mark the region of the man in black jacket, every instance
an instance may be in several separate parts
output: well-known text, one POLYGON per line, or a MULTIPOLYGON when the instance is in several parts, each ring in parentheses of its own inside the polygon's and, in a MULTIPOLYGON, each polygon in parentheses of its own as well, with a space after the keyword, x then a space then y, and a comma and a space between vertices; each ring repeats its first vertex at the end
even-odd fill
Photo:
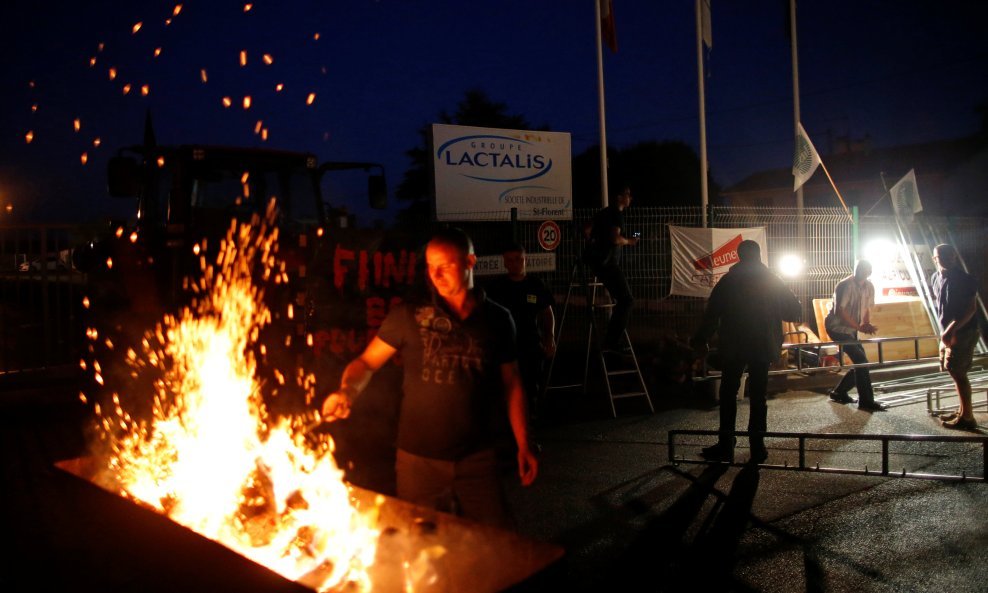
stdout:
POLYGON ((717 444, 703 449, 702 454, 707 460, 732 462, 735 440, 731 434, 735 430, 736 412, 736 398, 742 374, 747 367, 750 403, 749 426, 751 463, 761 463, 768 457, 761 434, 766 431, 767 421, 766 391, 770 364, 778 359, 783 341, 782 322, 801 320, 801 304, 780 279, 761 262, 759 244, 747 239, 737 246, 739 260, 715 286, 710 296, 701 325, 692 339, 692 344, 698 358, 705 358, 708 340, 715 332, 719 334, 719 352, 722 363, 721 385, 719 390, 720 408, 719 440, 717 444))

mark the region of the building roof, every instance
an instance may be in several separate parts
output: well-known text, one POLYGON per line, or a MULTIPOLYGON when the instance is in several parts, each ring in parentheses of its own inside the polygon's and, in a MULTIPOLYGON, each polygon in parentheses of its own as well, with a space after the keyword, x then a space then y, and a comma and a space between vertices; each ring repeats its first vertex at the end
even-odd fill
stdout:
MULTIPOLYGON (((983 162, 988 154, 988 142, 983 134, 961 138, 874 149, 868 147, 867 143, 821 156, 823 163, 848 206, 858 206, 863 214, 871 210, 873 214, 891 213, 891 207, 887 199, 883 200, 885 189, 881 178, 890 187, 911 169, 915 170, 918 190, 925 210, 937 214, 956 214, 961 209, 965 214, 988 213, 988 200, 970 200, 970 188, 988 188, 988 171, 974 163, 983 162), (971 212, 972 206, 979 212, 971 212)), ((729 205, 791 206, 794 202, 793 177, 789 167, 756 172, 720 192, 721 201, 729 205)), ((839 200, 821 166, 803 187, 805 206, 840 206, 839 200)))

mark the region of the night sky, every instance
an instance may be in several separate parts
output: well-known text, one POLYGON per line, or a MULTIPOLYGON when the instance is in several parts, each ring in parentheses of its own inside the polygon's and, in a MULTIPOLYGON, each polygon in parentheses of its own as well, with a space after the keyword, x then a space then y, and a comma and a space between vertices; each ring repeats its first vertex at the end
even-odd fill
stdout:
MULTIPOLYGON (((105 161, 119 147, 141 142, 145 110, 152 109, 158 143, 232 144, 312 151, 324 160, 382 161, 393 193, 409 163, 405 151, 419 143, 418 130, 444 110, 452 112, 468 89, 480 89, 535 125, 572 133, 574 155, 598 142, 593 0, 442 1, 438 0, 257 1, 245 12, 245 2, 205 1, 172 2, 53 2, 7 0, 0 9, 0 79, 4 93, 0 110, 0 205, 0 221, 91 219, 130 211, 130 205, 105 198, 105 161), (259 119, 269 135, 265 142, 255 130, 259 119)), ((988 100, 988 18, 982 2, 804 0, 799 5, 799 58, 802 122, 825 159, 833 136, 869 137, 873 147, 960 137, 976 133, 982 121, 974 107, 988 100)), ((711 175, 723 187, 756 171, 792 165, 792 74, 785 1, 729 2, 713 0, 713 49, 706 53, 708 146, 711 175)), ((608 142, 619 148, 644 140, 679 140, 699 146, 694 1, 614 0, 619 52, 605 51, 608 142)), ((364 219, 388 216, 403 205, 392 199, 389 213, 367 213, 360 198, 352 208, 364 219)))

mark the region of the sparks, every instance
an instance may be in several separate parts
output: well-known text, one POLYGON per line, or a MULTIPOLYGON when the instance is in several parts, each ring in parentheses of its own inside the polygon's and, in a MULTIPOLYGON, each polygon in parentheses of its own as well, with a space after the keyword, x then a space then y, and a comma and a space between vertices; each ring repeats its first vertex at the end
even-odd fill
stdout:
POLYGON ((108 70, 108 76, 111 81, 115 80, 117 76, 117 69, 114 67, 110 67, 108 70))
POLYGON ((200 74, 201 82, 205 84, 208 80, 207 72, 205 68, 200 70, 200 74))
POLYGON ((82 165, 86 165, 88 161, 88 154, 84 151, 80 156, 80 161, 82 165))
POLYGON ((273 57, 269 54, 263 54, 262 58, 264 63, 267 65, 269 65, 273 64, 273 57))
POLYGON ((228 108, 232 105, 232 101, 230 97, 223 97, 222 99, 222 103, 224 107, 228 108))
POLYGON ((125 95, 129 94, 129 93, 131 89, 131 84, 128 83, 123 85, 122 89, 122 93, 125 95))
POLYGON ((141 88, 141 92, 142 96, 148 96, 149 94, 149 86, 148 84, 144 84, 141 88))
POLYGON ((246 50, 241 50, 239 54, 239 59, 241 67, 243 67, 247 65, 247 54, 246 50))
POLYGON ((132 29, 132 33, 135 34, 142 28, 143 24, 142 22, 138 22, 133 25, 132 29))
POLYGON ((246 109, 250 109, 252 101, 250 96, 244 96, 243 101, 243 107, 246 111, 246 109))
POLYGON ((306 102, 307 105, 311 105, 313 104, 316 97, 316 93, 312 92, 313 93, 309 93, 307 97, 306 102))
POLYGON ((34 136, 34 132, 32 131, 28 131, 25 135, 25 140, 28 145, 29 143, 33 142, 34 136))

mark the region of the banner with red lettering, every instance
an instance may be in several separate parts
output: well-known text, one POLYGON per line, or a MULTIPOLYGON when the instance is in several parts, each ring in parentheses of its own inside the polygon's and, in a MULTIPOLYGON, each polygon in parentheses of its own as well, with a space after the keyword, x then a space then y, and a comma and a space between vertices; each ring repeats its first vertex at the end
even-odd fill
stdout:
POLYGON ((324 243, 309 277, 307 312, 307 324, 311 329, 316 357, 331 357, 347 362, 361 353, 376 333, 388 311, 407 296, 410 290, 424 290, 423 262, 421 256, 422 238, 397 232, 338 229, 333 231, 324 243))
POLYGON ((761 246, 761 256, 763 263, 768 263, 766 233, 764 227, 750 228, 706 228, 680 227, 669 225, 672 260, 672 274, 670 295, 708 297, 714 285, 738 261, 737 248, 743 239, 756 241, 761 246))

